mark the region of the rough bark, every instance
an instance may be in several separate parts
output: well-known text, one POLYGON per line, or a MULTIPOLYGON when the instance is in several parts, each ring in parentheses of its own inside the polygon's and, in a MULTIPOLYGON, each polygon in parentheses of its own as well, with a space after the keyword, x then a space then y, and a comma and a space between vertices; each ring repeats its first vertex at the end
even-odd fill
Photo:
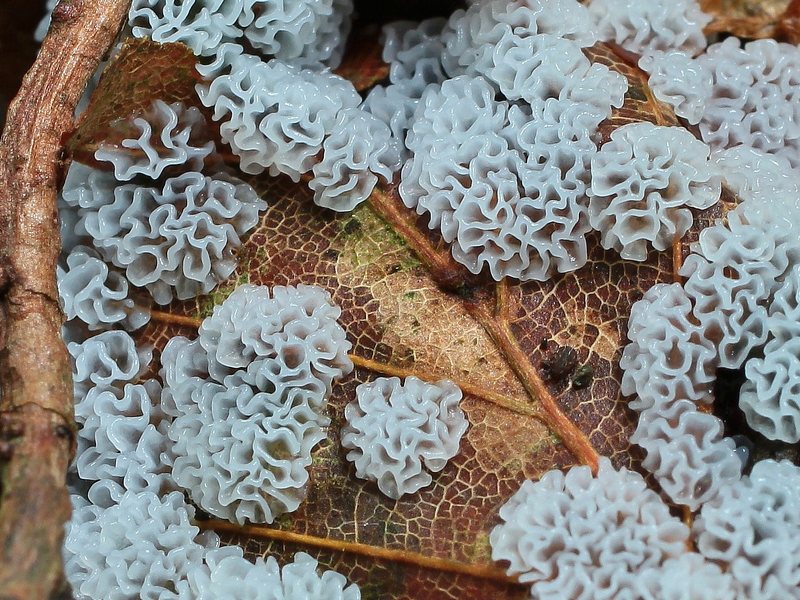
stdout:
POLYGON ((64 477, 74 450, 74 423, 70 364, 60 334, 62 319, 55 281, 55 268, 59 250, 56 192, 63 139, 73 126, 73 111, 89 78, 116 37, 127 11, 129 0, 63 0, 54 12, 52 29, 10 109, 0 144, 0 391, 0 600, 29 600, 68 597, 60 556, 64 524, 71 512, 64 477))

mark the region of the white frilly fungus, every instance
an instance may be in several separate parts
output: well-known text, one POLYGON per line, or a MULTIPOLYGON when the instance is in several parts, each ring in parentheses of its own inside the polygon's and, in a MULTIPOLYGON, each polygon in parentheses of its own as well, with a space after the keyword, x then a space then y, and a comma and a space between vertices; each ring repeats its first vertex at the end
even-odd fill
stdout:
POLYGON ((221 44, 228 42, 247 43, 266 55, 300 64, 338 66, 350 28, 353 9, 353 0, 285 0, 278 2, 274 0, 134 0, 129 11, 129 22, 135 37, 148 37, 160 43, 181 42, 189 46, 195 54, 206 56, 215 54, 221 44))
POLYGON ((666 560, 680 556, 686 549, 689 530, 680 520, 670 514, 668 507, 654 491, 650 490, 640 474, 624 469, 616 470, 607 458, 602 458, 596 478, 587 466, 572 467, 566 474, 559 471, 549 471, 536 482, 526 481, 498 512, 502 522, 491 531, 490 540, 493 560, 509 562, 506 573, 531 586, 531 597, 542 600, 589 600, 627 597, 643 570, 659 568, 666 560))
POLYGON ((458 453, 460 441, 470 424, 459 406, 463 392, 453 383, 446 380, 428 384, 413 376, 402 381, 396 377, 379 379, 359 385, 356 390, 357 399, 345 407, 346 424, 342 429, 341 444, 348 450, 347 459, 354 463, 357 477, 376 482, 381 492, 394 500, 430 485, 433 480, 431 474, 441 472, 449 460, 458 453))
POLYGON ((118 504, 103 508, 75 498, 73 516, 67 528, 63 554, 65 573, 77 600, 129 600, 133 598, 152 600, 177 600, 176 588, 192 569, 201 566, 207 544, 213 547, 219 544, 216 536, 204 539, 200 536, 198 527, 192 523, 194 508, 187 504, 181 492, 173 492, 161 498, 153 492, 128 492, 121 497, 118 504))
POLYGON ((205 555, 205 567, 191 570, 185 582, 180 582, 179 595, 180 600, 220 600, 224 599, 249 600, 361 600, 359 586, 349 584, 342 575, 330 570, 319 574, 317 561, 303 551, 296 554, 293 562, 280 567, 274 557, 258 558, 254 564, 243 557, 241 549, 236 546, 211 550, 205 555))
MULTIPOLYGON (((128 19, 134 36, 188 44, 200 60, 198 94, 245 173, 307 178, 318 206, 348 212, 369 198, 379 180, 398 183, 402 202, 442 235, 456 261, 474 274, 540 281, 581 268, 588 261, 587 234, 598 229, 603 246, 639 262, 679 241, 693 224, 694 214, 720 199, 720 180, 740 203, 699 235, 681 269, 682 283, 655 285, 632 307, 621 387, 639 418, 632 440, 644 449, 643 464, 671 502, 700 512, 692 530, 696 552, 687 550, 690 532, 638 473, 616 469, 603 457, 595 477, 586 466, 545 473, 538 482, 526 481, 499 511, 500 522, 490 534, 492 553, 540 599, 792 599, 800 585, 799 467, 765 459, 748 476, 722 421, 709 412, 718 369, 743 369, 747 378, 738 401, 750 427, 774 441, 800 441, 800 97, 800 49, 768 39, 743 44, 734 37, 708 47, 702 29, 710 21, 696 1, 576 0, 475 0, 449 17, 386 25, 383 58, 389 65, 389 83, 373 87, 363 102, 352 84, 328 70, 340 63, 353 12, 352 0, 133 0, 128 19), (601 140, 601 124, 622 106, 628 86, 625 77, 587 58, 597 40, 609 40, 638 54, 654 95, 700 131, 701 141, 683 128, 637 123, 621 126, 601 140)), ((358 588, 301 553, 281 569, 273 557, 248 562, 239 548, 218 549, 215 536, 200 537, 178 486, 209 514, 236 522, 268 522, 299 507, 306 493, 312 449, 324 439, 331 385, 353 369, 339 310, 325 291, 311 286, 263 288, 239 287, 201 326, 198 339, 173 338, 162 353, 162 385, 140 379, 151 356, 119 329, 68 345, 73 360, 79 445, 76 474, 90 487, 72 498, 77 508, 65 544, 66 571, 78 598, 357 600, 358 588)), ((158 101, 134 122, 135 137, 98 149, 95 159, 106 171, 73 164, 60 202, 64 245, 58 285, 73 329, 135 328, 146 322, 118 269, 161 304, 206 293, 235 270, 234 251, 266 205, 248 185, 224 173, 200 111, 158 101)), ((426 487, 457 451, 468 424, 459 406, 461 392, 451 383, 428 384, 411 377, 363 383, 346 411, 342 440, 357 473, 393 499, 426 487)))
POLYGON ((322 429, 330 423, 324 411, 333 382, 354 368, 347 354, 350 344, 337 320, 341 310, 333 305, 328 293, 314 286, 268 288, 244 284, 235 290, 200 326, 198 341, 179 337, 171 339, 162 355, 164 387, 163 408, 173 419, 167 434, 174 443, 172 477, 203 510, 215 516, 237 522, 271 523, 278 515, 296 510, 305 497, 312 449, 326 437, 322 429))
POLYGON ((676 50, 692 55, 701 52, 707 44, 703 29, 710 22, 712 17, 704 13, 696 0, 592 0, 589 4, 589 12, 596 23, 598 39, 614 42, 633 52, 646 55, 650 52, 676 50))
POLYGON ((132 120, 132 124, 139 133, 138 137, 124 139, 119 146, 104 144, 95 152, 95 160, 112 164, 115 178, 124 183, 140 176, 156 180, 168 169, 179 167, 186 171, 203 171, 206 160, 214 156, 216 150, 215 143, 210 139, 206 121, 201 112, 195 107, 186 108, 182 103, 168 104, 160 100, 155 100, 149 110, 132 120))
POLYGON ((95 249, 84 246, 75 246, 65 258, 62 265, 57 265, 57 282, 61 303, 67 320, 77 319, 85 324, 91 330, 102 330, 118 324, 128 330, 135 330, 145 325, 151 319, 149 310, 136 305, 130 294, 129 283, 121 274, 109 268, 95 249))
POLYGON ((771 600, 797 598, 800 587, 800 497, 797 492, 800 487, 800 468, 788 461, 763 460, 755 464, 750 475, 723 487, 717 498, 704 505, 693 527, 698 551, 708 559, 724 566, 733 579, 736 595, 731 597, 753 600, 771 600))
POLYGON ((76 399, 82 398, 93 387, 110 387, 135 381, 146 369, 152 358, 152 350, 148 347, 138 348, 129 334, 123 331, 116 330, 100 333, 80 343, 74 342, 67 345, 73 364, 73 386, 76 399))
POLYGON ((726 184, 741 195, 741 203, 723 219, 702 231, 681 269, 685 283, 653 287, 632 309, 628 335, 632 343, 622 352, 623 393, 633 396, 630 406, 641 413, 633 441, 645 449, 644 467, 654 473, 663 490, 675 502, 696 509, 716 497, 722 488, 739 480, 741 473, 733 440, 724 437, 724 425, 716 416, 698 410, 698 405, 713 403, 712 391, 717 368, 736 369, 743 367, 748 380, 742 387, 739 403, 750 426, 770 439, 793 442, 799 438, 800 357, 796 340, 798 331, 796 267, 800 258, 800 213, 796 177, 781 168, 789 165, 780 158, 745 148, 720 151, 712 160, 726 184))
POLYGON ((606 248, 615 248, 624 259, 642 261, 647 258, 649 244, 658 251, 665 250, 688 231, 694 221, 690 208, 705 209, 716 203, 720 196, 720 179, 709 163, 710 149, 689 132, 679 128, 657 126, 647 122, 623 125, 611 133, 611 138, 591 159, 591 184, 588 190, 589 200, 589 221, 593 228, 601 232, 602 245, 606 248))

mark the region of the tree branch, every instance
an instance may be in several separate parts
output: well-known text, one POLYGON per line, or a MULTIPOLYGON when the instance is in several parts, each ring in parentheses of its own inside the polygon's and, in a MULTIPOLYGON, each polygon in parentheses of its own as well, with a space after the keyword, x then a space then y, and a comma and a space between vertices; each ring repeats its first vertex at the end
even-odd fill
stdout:
POLYGON ((0 391, 0 461, 0 600, 26 600, 62 597, 66 590, 60 558, 64 524, 71 512, 65 485, 65 474, 75 448, 70 364, 60 334, 62 320, 55 280, 55 267, 60 249, 56 197, 62 140, 73 127, 73 111, 92 73, 113 42, 126 15, 129 0, 64 0, 55 8, 51 30, 8 113, 6 126, 0 141, 0 391))

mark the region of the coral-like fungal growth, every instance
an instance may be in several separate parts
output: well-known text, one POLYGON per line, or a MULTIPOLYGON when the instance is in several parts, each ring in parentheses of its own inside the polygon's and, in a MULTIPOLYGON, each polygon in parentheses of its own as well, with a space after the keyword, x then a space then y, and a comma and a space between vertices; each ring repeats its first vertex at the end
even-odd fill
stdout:
POLYGON ((794 168, 800 167, 800 58, 800 50, 794 45, 780 43, 767 39, 750 42, 741 47, 738 39, 731 37, 720 43, 710 46, 707 52, 698 59, 703 67, 713 75, 713 90, 700 124, 702 139, 715 149, 730 148, 740 144, 786 158, 794 168))
POLYGON ((440 35, 447 22, 445 18, 432 18, 416 23, 404 21, 389 24, 382 27, 385 38, 382 57, 385 62, 390 64, 390 81, 394 84, 405 82, 413 82, 413 88, 418 91, 417 98, 429 83, 441 83, 447 78, 441 63, 441 57, 444 46, 440 35))
POLYGON ((800 266, 795 265, 774 295, 771 303, 767 322, 770 338, 763 351, 763 357, 752 358, 744 365, 747 379, 740 392, 739 405, 751 427, 768 438, 793 443, 800 441, 800 266))
POLYGON ((392 175, 400 168, 400 154, 398 145, 387 125, 369 113, 357 108, 342 110, 332 131, 323 144, 323 156, 313 167, 313 178, 308 185, 315 192, 314 201, 317 205, 341 212, 351 211, 371 194, 380 176, 387 182, 392 181, 392 175))
POLYGON ((162 189, 140 186, 135 183, 119 185, 110 193, 91 176, 79 200, 81 219, 79 225, 91 235, 95 246, 108 261, 125 270, 128 280, 134 285, 148 288, 158 304, 167 304, 175 297, 182 300, 208 292, 232 273, 236 266, 234 251, 240 244, 240 237, 253 228, 266 204, 248 184, 221 173, 209 178, 197 172, 189 172, 166 181, 162 189))
POLYGON ((775 238, 767 234, 762 227, 746 224, 737 212, 730 212, 727 224, 720 222, 702 231, 698 243, 692 246, 693 251, 684 263, 680 273, 687 278, 684 288, 694 304, 693 314, 703 329, 705 337, 713 342, 718 351, 718 366, 729 368, 740 368, 753 351, 767 342, 767 305, 771 294, 787 268, 790 259, 785 250, 777 247, 775 238))
POLYGON ((732 576, 724 571, 715 563, 707 560, 700 554, 688 552, 677 557, 668 559, 660 567, 644 570, 636 577, 636 589, 634 597, 640 600, 729 600, 737 598, 732 576))
POLYGON ((431 385, 411 376, 402 383, 399 378, 380 378, 372 382, 359 385, 356 391, 357 399, 345 408, 346 425, 342 429, 342 446, 350 450, 346 457, 355 464, 357 477, 376 482, 381 492, 393 499, 415 492, 431 483, 433 478, 428 471, 439 473, 457 453, 461 438, 468 428, 468 421, 459 406, 462 396, 461 390, 452 382, 441 381, 431 385))
POLYGON ((169 473, 169 459, 165 460, 169 447, 163 413, 158 406, 162 387, 154 380, 149 380, 143 384, 127 384, 122 388, 93 387, 83 398, 77 399, 75 410, 76 421, 80 427, 78 434, 78 449, 76 463, 79 476, 86 481, 100 481, 118 483, 125 490, 136 492, 149 491, 159 494, 174 488, 169 473))
POLYGON ((197 68, 209 81, 197 87, 203 105, 214 109, 213 119, 222 122, 220 126, 221 137, 241 160, 240 167, 245 173, 258 174, 269 168, 271 174, 285 173, 298 182, 301 175, 311 170, 325 139, 334 130, 340 110, 359 106, 361 99, 351 83, 329 72, 318 72, 273 60, 265 63, 255 56, 245 54, 240 46, 228 44, 221 47, 215 62, 197 68))
POLYGON ((769 439, 793 443, 800 441, 800 338, 794 337, 786 342, 775 337, 765 345, 763 358, 754 358, 748 361, 745 368, 747 380, 740 390, 739 405, 751 427, 769 439))
POLYGON ((768 327, 772 336, 779 341, 788 341, 794 338, 800 338, 800 265, 795 263, 773 296, 769 311, 768 327))
POLYGON ((318 412, 318 394, 294 387, 278 397, 264 392, 255 393, 249 385, 227 386, 208 381, 191 387, 191 396, 176 395, 178 410, 185 411, 170 424, 169 433, 175 456, 172 475, 177 484, 188 490, 193 501, 210 514, 242 524, 246 522, 272 522, 278 515, 296 510, 305 496, 312 449, 325 438, 322 428, 330 422, 318 412))
POLYGON ((123 331, 116 330, 101 333, 81 343, 69 343, 68 349, 73 361, 73 379, 76 400, 84 397, 91 387, 96 387, 105 389, 134 381, 147 368, 152 356, 152 350, 148 348, 137 349, 134 341, 129 334, 123 331))
MULTIPOLYGON (((712 152, 711 163, 719 169, 727 186, 742 200, 748 201, 748 207, 759 204, 767 204, 774 205, 775 201, 782 198, 800 198, 800 176, 793 170, 788 160, 778 155, 765 153, 747 146, 737 146, 712 152)), ((799 209, 788 213, 800 213, 799 209)), ((775 212, 785 212, 776 209, 775 212)))
POLYGON ((215 307, 213 314, 201 324, 199 341, 208 356, 208 371, 216 382, 225 382, 227 376, 234 375, 260 390, 280 395, 284 390, 294 387, 317 391, 321 397, 329 393, 333 381, 351 372, 353 365, 347 354, 351 345, 337 320, 341 314, 341 309, 332 304, 330 294, 319 287, 306 285, 273 287, 272 292, 264 286, 241 285, 222 304, 215 307))
POLYGON ((800 485, 800 468, 787 461, 763 460, 754 466, 750 476, 724 487, 716 498, 705 505, 694 525, 698 551, 708 559, 727 566, 727 571, 733 578, 738 598, 795 598, 800 584, 800 507, 797 490, 800 485))
POLYGON ((613 132, 610 139, 592 159, 589 216, 591 225, 602 233, 602 243, 605 248, 615 248, 624 259, 643 261, 647 258, 648 242, 657 250, 666 250, 692 226, 693 218, 690 208, 705 209, 717 202, 720 195, 720 180, 709 164, 710 149, 681 128, 663 127, 644 122, 624 125, 613 132))
POLYGON ((269 55, 281 60, 310 65, 320 63, 334 67, 339 65, 351 23, 352 15, 354 9, 352 0, 293 0, 278 2, 271 0, 258 0, 252 3, 252 13, 256 16, 244 29, 244 37, 256 49, 265 55, 269 55))
POLYGON ((544 600, 570 598, 617 598, 633 588, 639 571, 660 566, 667 560, 683 554, 689 531, 678 519, 670 515, 669 509, 656 493, 649 490, 641 475, 624 469, 616 471, 608 459, 602 458, 597 476, 593 477, 588 466, 573 467, 566 475, 560 471, 549 471, 538 482, 526 481, 500 510, 501 523, 491 531, 492 559, 509 561, 508 574, 517 577, 521 583, 531 584, 532 597, 544 600))
POLYGON ((483 2, 475 2, 467 10, 455 10, 442 34, 444 45, 443 63, 448 76, 486 74, 493 63, 493 53, 504 34, 510 31, 519 38, 528 38, 543 34, 572 41, 582 47, 591 46, 596 40, 592 20, 586 8, 574 0, 490 0, 483 2))
POLYGON ((291 0, 283 2, 257 0, 250 2, 248 8, 254 15, 252 21, 243 31, 248 42, 262 53, 283 60, 290 60, 302 56, 305 49, 316 37, 318 24, 331 17, 332 11, 332 0, 315 1, 303 0, 291 0))
POLYGON ((232 546, 209 551, 205 558, 207 568, 190 570, 186 583, 181 581, 180 600, 215 600, 234 597, 238 600, 360 600, 360 590, 356 584, 349 585, 345 577, 331 570, 319 574, 317 561, 307 554, 300 552, 295 555, 294 561, 281 568, 274 557, 259 558, 253 563, 243 558, 241 549, 232 546))
MULTIPOLYGON (((114 195, 114 191, 118 183, 112 173, 91 168, 73 161, 66 176, 62 192, 62 201, 69 207, 77 211, 79 216, 81 209, 95 209, 103 204, 103 199, 114 195)), ((74 227, 72 233, 78 236, 89 236, 79 221, 74 227)))
POLYGON ((152 492, 135 493, 127 492, 117 504, 106 508, 78 503, 68 526, 64 548, 65 573, 77 600, 146 598, 156 600, 176 599, 175 588, 191 570, 200 566, 205 550, 197 538, 200 530, 192 524, 194 509, 185 503, 182 493, 173 492, 161 499, 152 492))
POLYGON ((626 78, 600 64, 592 64, 580 49, 594 42, 586 9, 572 0, 560 0, 556 2, 522 1, 507 2, 494 0, 486 3, 475 3, 466 11, 455 11, 442 35, 445 48, 442 57, 446 72, 452 77, 464 74, 484 77, 509 100, 524 100, 531 104, 554 98, 590 103, 607 118, 612 106, 621 106, 627 86, 626 78))
POLYGON ((400 193, 406 206, 430 217, 429 226, 440 230, 445 241, 452 243, 453 257, 475 274, 486 268, 495 279, 510 276, 525 280, 544 280, 554 271, 567 272, 581 267, 587 260, 585 235, 589 229, 583 197, 588 181, 590 159, 596 148, 592 135, 602 117, 587 109, 584 104, 552 99, 529 110, 495 100, 492 86, 481 77, 462 76, 447 81, 439 88, 430 85, 419 104, 406 144, 414 155, 403 167, 400 193))
MULTIPOLYGON (((318 68, 320 63, 331 68, 339 67, 343 57, 347 40, 351 29, 355 7, 354 0, 332 0, 332 14, 317 22, 317 34, 304 51, 302 56, 296 62, 318 68)), ((317 0, 309 0, 313 3, 317 0)))
POLYGON ((134 330, 146 324, 150 318, 149 310, 139 308, 129 296, 129 288, 127 280, 117 272, 111 270, 94 249, 82 246, 76 246, 68 254, 63 268, 59 265, 57 269, 57 280, 60 298, 67 320, 78 319, 87 325, 90 330, 108 329, 115 324, 121 324, 125 329, 134 330))
POLYGON ((133 0, 128 17, 134 37, 147 37, 159 43, 181 42, 190 47, 196 55, 211 55, 221 43, 235 39, 242 35, 240 24, 244 9, 253 5, 256 0, 133 0))
POLYGON ((627 81, 624 76, 611 70, 604 65, 591 63, 583 53, 580 46, 573 41, 545 34, 528 37, 522 37, 508 28, 493 50, 491 65, 481 74, 498 86, 503 95, 510 100, 524 100, 531 104, 553 98, 583 102, 593 105, 604 117, 610 116, 612 106, 621 107, 627 87, 627 81))
POLYGON ((448 78, 443 70, 442 61, 443 44, 441 38, 441 31, 447 21, 435 17, 418 23, 406 22, 399 22, 386 25, 383 30, 385 37, 383 60, 390 64, 390 86, 377 85, 372 89, 362 105, 362 109, 372 114, 389 127, 404 159, 408 157, 408 153, 404 145, 406 133, 410 127, 415 110, 426 87, 432 84, 439 85, 448 78))
POLYGON ((305 496, 312 449, 325 437, 322 428, 330 422, 323 412, 333 381, 354 368, 347 354, 350 345, 336 320, 341 313, 324 290, 311 286, 266 288, 248 285, 238 287, 201 325, 199 339, 191 343, 184 338, 171 339, 162 356, 165 389, 161 405, 174 419, 168 431, 174 443, 173 477, 201 508, 214 515, 238 522, 271 522, 280 514, 296 510, 305 496))
POLYGON ((266 55, 300 64, 338 66, 350 28, 354 8, 351 0, 134 0, 129 13, 129 22, 135 37, 148 37, 158 42, 181 42, 189 46, 196 55, 212 56, 224 42, 245 41, 255 49, 266 55))
MULTIPOLYGON (((80 221, 80 216, 78 207, 68 205, 60 193, 57 201, 61 246, 61 254, 62 258, 78 246, 91 246, 91 237, 83 229, 78 229, 78 225, 80 221)), ((70 169, 71 174, 74 169, 70 169)))
POLYGON ((704 13, 696 0, 651 1, 641 2, 634 0, 592 0, 588 9, 596 23, 599 38, 616 43, 633 52, 646 54, 650 51, 661 51, 678 50, 694 56, 706 47, 706 39, 702 29, 711 21, 711 16, 704 13))
POLYGON ((636 430, 630 440, 642 447, 647 455, 642 465, 655 476, 664 492, 675 502, 695 510, 717 495, 723 485, 738 480, 741 475, 742 464, 735 451, 735 444, 732 439, 723 437, 724 424, 714 415, 698 411, 695 404, 687 400, 680 400, 668 405, 658 404, 641 412, 636 430))
POLYGON ((666 406, 680 399, 687 399, 697 402, 709 402, 715 374, 716 349, 703 335, 703 330, 692 321, 692 303, 680 283, 654 285, 647 291, 642 299, 633 305, 628 326, 628 337, 631 342, 625 348, 619 365, 623 371, 621 390, 623 394, 637 396, 629 405, 639 411, 651 408, 655 405, 666 406))
POLYGON ((413 118, 422 93, 427 86, 417 89, 411 80, 386 86, 378 85, 371 90, 361 106, 362 110, 371 114, 388 126, 392 133, 392 137, 397 142, 403 161, 409 157, 409 153, 404 144, 407 132, 413 122, 413 118))
POLYGON ((153 179, 159 178, 165 170, 174 167, 182 167, 186 170, 195 171, 203 170, 204 162, 215 150, 215 143, 209 139, 205 118, 196 107, 185 108, 181 103, 168 104, 160 100, 156 100, 148 111, 133 120, 132 124, 139 132, 139 137, 124 139, 120 146, 102 145, 95 153, 95 158, 99 161, 109 162, 113 165, 115 178, 120 181, 129 181, 140 175, 153 179))
POLYGON ((702 118, 708 100, 712 93, 712 77, 710 72, 685 53, 678 51, 654 51, 643 56, 638 65, 649 74, 648 84, 656 98, 672 106, 675 114, 686 119, 691 124, 698 124, 702 118))

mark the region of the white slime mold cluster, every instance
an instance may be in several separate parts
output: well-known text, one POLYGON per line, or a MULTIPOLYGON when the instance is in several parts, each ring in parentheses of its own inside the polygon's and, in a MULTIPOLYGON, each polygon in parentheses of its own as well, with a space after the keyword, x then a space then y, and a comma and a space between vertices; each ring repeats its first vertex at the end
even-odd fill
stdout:
POLYGON ((718 201, 720 193, 720 180, 708 161, 710 149, 686 130, 670 127, 661 127, 643 122, 621 126, 611 134, 611 138, 592 159, 591 168, 592 181, 589 190, 589 221, 593 228, 602 232, 602 243, 605 248, 614 248, 625 259, 642 261, 646 259, 649 243, 658 251, 665 250, 688 231, 694 221, 689 208, 706 209, 718 201))
POLYGON ((206 65, 198 65, 198 70, 209 82, 197 85, 202 104, 213 109, 214 120, 221 120, 220 134, 240 160, 240 168, 246 173, 257 174, 267 170, 273 175, 286 174, 296 181, 313 170, 313 178, 310 183, 316 204, 338 211, 349 211, 368 198, 380 177, 388 182, 399 167, 399 146, 387 124, 369 112, 358 108, 362 100, 350 82, 328 71, 322 72, 277 60, 265 62, 256 56, 244 53, 240 45, 224 44, 215 60, 206 65))
POLYGON ((132 285, 148 288, 157 304, 167 304, 175 298, 183 300, 207 293, 233 273, 237 264, 234 253, 241 243, 241 236, 254 228, 267 205, 249 185, 217 168, 214 143, 209 141, 205 120, 197 109, 156 101, 148 112, 132 120, 140 136, 123 140, 119 146, 103 145, 96 153, 95 159, 112 165, 114 174, 72 163, 61 197, 74 216, 68 218, 74 241, 89 239, 102 258, 122 270, 132 285), (198 171, 207 167, 206 162, 212 163, 210 176, 198 171))
POLYGON ((614 469, 609 460, 602 458, 596 478, 586 466, 574 467, 565 474, 559 471, 549 471, 536 482, 526 481, 500 510, 501 523, 491 531, 492 559, 509 562, 507 572, 522 583, 531 585, 531 596, 541 600, 609 598, 621 597, 632 589, 643 572, 660 567, 666 560, 680 556, 690 532, 680 520, 670 515, 668 507, 655 492, 648 490, 645 481, 638 473, 614 469))
POLYGON ((717 368, 744 369, 747 379, 741 391, 739 403, 750 426, 770 439, 793 442, 798 440, 800 369, 797 344, 797 266, 800 255, 797 182, 786 162, 745 147, 719 152, 712 159, 727 184, 741 194, 742 202, 726 219, 702 231, 681 269, 685 283, 652 287, 633 308, 627 335, 632 343, 626 347, 620 364, 623 370, 622 393, 633 396, 630 407, 640 412, 638 428, 631 439, 646 450, 643 466, 652 472, 672 500, 696 510, 741 478, 741 466, 736 456, 734 440, 724 437, 724 425, 716 416, 698 410, 698 405, 711 404, 717 368), (774 211, 762 209, 764 202, 773 202, 774 211))
POLYGON ((110 269, 95 249, 83 246, 74 246, 64 260, 64 266, 57 265, 57 279, 59 294, 67 320, 79 319, 91 330, 102 330, 118 323, 128 330, 135 330, 146 324, 150 318, 149 311, 138 307, 130 296, 128 281, 120 274, 110 269))
POLYGON ((711 16, 703 13, 697 0, 655 0, 641 2, 637 0, 592 0, 589 5, 589 11, 595 22, 599 39, 612 41, 633 52, 645 55, 653 51, 663 51, 676 50, 693 56, 705 49, 707 41, 702 29, 711 21, 711 16))
MULTIPOLYGON (((587 234, 596 229, 604 247, 637 262, 678 242, 694 223, 694 214, 718 201, 721 181, 741 202, 700 235, 680 269, 683 283, 655 285, 633 306, 622 360, 622 390, 639 419, 631 440, 644 449, 643 469, 652 473, 668 500, 699 513, 691 533, 641 477, 601 458, 596 476, 586 466, 548 473, 537 482, 526 481, 502 508, 490 538, 493 555, 539 599, 792 599, 800 585, 799 468, 788 462, 758 461, 749 475, 723 422, 710 412, 718 369, 744 370, 739 405, 750 427, 770 439, 791 444, 800 441, 800 101, 800 49, 768 39, 743 44, 734 37, 708 47, 703 30, 710 20, 695 0, 647 2, 624 0, 473 0, 449 17, 385 25, 383 54, 390 78, 362 98, 351 83, 327 69, 340 63, 353 12, 352 0, 134 0, 128 17, 134 36, 187 44, 200 59, 198 94, 245 173, 306 178, 319 206, 349 212, 399 172, 401 200, 445 240, 455 260, 474 274, 542 281, 581 268, 588 260, 587 234), (653 94, 699 131, 702 141, 683 128, 631 122, 608 133, 607 120, 623 103, 628 84, 621 74, 588 58, 599 39, 639 54, 653 94)), ((298 508, 307 491, 312 451, 325 437, 327 401, 335 381, 353 369, 339 311, 325 291, 311 286, 265 287, 240 286, 201 326, 198 339, 173 338, 162 352, 162 383, 139 380, 151 357, 126 332, 115 329, 72 344, 78 436, 76 511, 65 544, 66 571, 78 598, 357 600, 360 591, 304 553, 282 569, 273 557, 248 562, 239 548, 218 548, 216 536, 200 536, 178 486, 203 510, 236 523, 269 522, 298 508)), ((159 101, 131 123, 132 137, 96 151, 97 170, 73 163, 61 200, 63 255, 59 270, 59 292, 74 335, 115 327, 137 329, 149 318, 132 297, 130 285, 148 288, 158 304, 207 293, 236 270, 235 251, 266 205, 250 186, 225 173, 200 110, 159 101)), ((454 383, 428 384, 411 377, 363 383, 346 409, 342 440, 358 475, 394 500, 425 487, 456 453, 468 425, 454 383)))
POLYGON ((207 545, 213 547, 219 544, 216 536, 205 539, 200 538, 198 527, 192 524, 195 509, 186 503, 181 493, 173 492, 161 498, 152 492, 137 493, 128 491, 120 500, 118 504, 105 508, 85 503, 74 497, 74 514, 67 528, 64 550, 65 573, 78 600, 127 600, 131 598, 140 598, 152 600, 177 600, 175 589, 193 569, 200 565, 207 545))
POLYGON ((413 376, 401 383, 400 378, 380 378, 372 382, 359 385, 356 390, 357 399, 345 408, 346 425, 342 429, 342 446, 350 451, 346 456, 355 466, 357 476, 376 482, 381 492, 394 500, 427 486, 433 481, 430 472, 440 472, 457 453, 461 438, 468 428, 468 421, 459 406, 462 395, 461 390, 451 382, 426 383, 413 376))
POLYGON ((129 11, 129 22, 135 37, 148 37, 158 42, 181 42, 189 46, 195 54, 207 56, 215 54, 222 43, 235 42, 247 43, 265 55, 302 64, 338 66, 349 31, 353 7, 351 0, 134 0, 129 11))
POLYGON ((329 294, 314 286, 264 288, 245 284, 236 289, 202 324, 199 338, 191 342, 181 336, 170 341, 162 355, 165 392, 161 405, 173 419, 168 433, 174 444, 173 478, 201 508, 213 515, 237 522, 271 522, 280 514, 296 510, 305 496, 312 450, 325 436, 322 428, 330 422, 324 411, 332 382, 353 369, 347 354, 350 345, 337 321, 341 311, 331 304, 329 294))
POLYGON ((698 551, 708 559, 727 566, 727 572, 733 577, 737 598, 761 599, 796 598, 800 584, 800 516, 797 491, 800 484, 800 468, 788 461, 763 460, 755 465, 750 475, 722 488, 718 497, 704 506, 694 525, 698 551))
POLYGON ((300 552, 295 555, 294 561, 281 568, 274 557, 260 557, 253 563, 243 558, 241 549, 234 547, 227 547, 209 551, 205 558, 206 568, 191 570, 186 581, 180 584, 179 600, 215 600, 234 597, 238 600, 361 600, 359 586, 348 584, 343 576, 333 571, 326 571, 319 575, 317 561, 307 554, 300 552))
POLYGON ((155 100, 149 110, 142 115, 133 119, 132 124, 139 133, 139 137, 123 139, 119 147, 104 143, 95 153, 95 160, 112 163, 116 180, 123 182, 131 181, 139 175, 156 180, 167 170, 177 167, 192 171, 202 171, 206 160, 213 156, 216 150, 214 142, 210 140, 206 120, 196 107, 185 108, 181 103, 168 104, 160 100, 155 100))

